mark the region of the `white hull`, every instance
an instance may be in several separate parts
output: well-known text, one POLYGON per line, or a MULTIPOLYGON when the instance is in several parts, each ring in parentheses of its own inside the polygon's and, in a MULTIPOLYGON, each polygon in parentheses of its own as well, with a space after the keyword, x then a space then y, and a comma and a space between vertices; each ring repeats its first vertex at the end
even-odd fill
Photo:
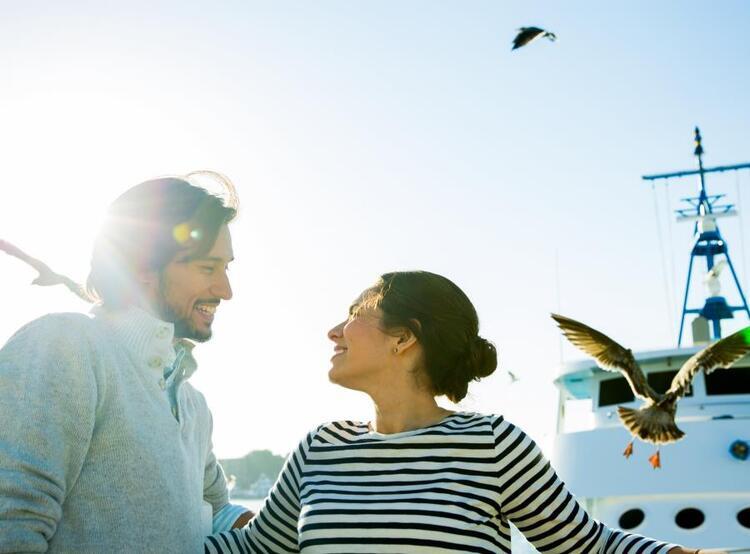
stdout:
POLYGON ((705 547, 750 547, 750 529, 739 524, 736 514, 750 506, 750 463, 732 457, 729 452, 731 442, 750 435, 750 419, 704 421, 679 424, 686 433, 686 439, 661 449, 662 469, 653 469, 646 459, 654 452, 654 446, 636 441, 630 460, 621 455, 630 436, 621 426, 561 435, 557 437, 555 448, 555 465, 561 477, 573 490, 592 516, 610 526, 619 527, 619 519, 628 509, 641 508, 645 516, 642 523, 628 530, 636 533, 686 545, 705 547), (682 529, 675 523, 676 514, 687 507, 701 510, 705 516, 705 523, 693 529, 682 529), (592 471, 592 462, 601 467, 592 471))
MULTIPOLYGON (((676 422, 685 433, 683 440, 660 448, 661 468, 653 469, 647 459, 657 450, 653 445, 635 439, 631 458, 622 455, 631 437, 617 417, 617 405, 637 408, 642 402, 614 400, 611 383, 618 375, 600 370, 590 361, 567 365, 556 382, 561 389, 563 404, 560 414, 560 431, 556 438, 552 461, 560 476, 592 516, 611 527, 691 547, 709 548, 750 549, 750 459, 742 459, 729 452, 734 441, 750 442, 750 394, 727 394, 727 390, 712 390, 703 374, 696 375, 691 395, 683 398, 678 406, 676 422), (571 401, 590 401, 590 429, 574 432, 566 430, 566 409, 571 401)), ((696 349, 635 354, 647 373, 674 372, 696 349)), ((750 363, 745 359, 732 371, 740 387, 746 387, 750 363)))

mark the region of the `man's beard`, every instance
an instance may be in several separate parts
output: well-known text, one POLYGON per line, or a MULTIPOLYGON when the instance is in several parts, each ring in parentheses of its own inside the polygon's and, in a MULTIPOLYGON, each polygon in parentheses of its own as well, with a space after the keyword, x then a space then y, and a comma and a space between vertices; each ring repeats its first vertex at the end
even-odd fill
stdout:
POLYGON ((211 329, 206 332, 202 332, 196 329, 189 317, 187 318, 179 316, 169 304, 166 297, 166 292, 163 280, 160 283, 159 295, 157 308, 159 317, 164 321, 173 323, 174 327, 174 337, 177 339, 182 338, 192 340, 198 342, 206 342, 211 338, 212 334, 211 329))

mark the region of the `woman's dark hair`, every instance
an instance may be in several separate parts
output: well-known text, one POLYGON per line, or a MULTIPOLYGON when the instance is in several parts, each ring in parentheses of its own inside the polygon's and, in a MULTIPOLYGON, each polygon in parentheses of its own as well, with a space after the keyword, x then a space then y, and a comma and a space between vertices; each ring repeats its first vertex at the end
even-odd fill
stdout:
POLYGON ((435 395, 445 395, 456 403, 466 396, 469 382, 488 376, 494 372, 497 366, 497 353, 494 345, 478 335, 479 322, 475 308, 462 290, 447 278, 426 271, 389 272, 381 276, 374 286, 365 291, 358 306, 379 309, 382 313, 382 321, 386 330, 408 328, 421 344, 424 352, 424 370, 435 395))
POLYGON ((161 271, 181 250, 191 250, 193 256, 202 256, 213 247, 221 226, 228 223, 237 215, 235 191, 228 180, 217 174, 228 194, 228 202, 191 183, 187 178, 169 177, 150 180, 135 186, 124 193, 111 204, 94 246, 87 286, 87 291, 107 308, 122 308, 138 291, 136 272, 142 270, 161 271))

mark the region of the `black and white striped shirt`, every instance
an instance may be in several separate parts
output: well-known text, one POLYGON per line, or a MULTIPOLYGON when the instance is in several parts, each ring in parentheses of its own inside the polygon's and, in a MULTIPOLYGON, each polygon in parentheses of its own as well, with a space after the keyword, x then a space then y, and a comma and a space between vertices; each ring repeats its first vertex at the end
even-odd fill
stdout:
POLYGON ((386 435, 371 432, 366 424, 346 421, 324 424, 309 434, 289 458, 270 495, 250 527, 209 537, 205 545, 207 553, 287 552, 320 553, 431 553, 440 552, 511 553, 509 521, 513 523, 539 551, 559 553, 664 554, 674 546, 608 528, 589 517, 566 489, 533 440, 501 416, 458 412, 430 427, 386 435))

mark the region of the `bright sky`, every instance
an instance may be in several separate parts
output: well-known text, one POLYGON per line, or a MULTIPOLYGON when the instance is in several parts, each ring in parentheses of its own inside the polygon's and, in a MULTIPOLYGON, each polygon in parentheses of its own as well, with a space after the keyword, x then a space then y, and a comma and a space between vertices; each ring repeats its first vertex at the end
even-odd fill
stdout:
MULTIPOLYGON (((635 350, 673 347, 691 237, 689 224, 675 224, 667 211, 698 190, 695 179, 657 185, 655 195, 640 175, 694 168, 692 127, 702 126, 707 166, 750 162, 749 106, 750 6, 745 0, 602 3, 578 1, 250 1, 182 2, 5 2, 0 25, 0 148, 3 164, 0 237, 13 241, 57 270, 84 280, 94 231, 107 204, 126 188, 150 177, 208 168, 228 174, 239 190, 243 212, 232 228, 236 256, 231 275, 236 296, 216 313, 215 338, 195 351, 201 366, 193 380, 213 408, 215 452, 224 458, 263 447, 286 454, 309 428, 324 420, 369 418, 369 399, 326 382, 332 348, 325 331, 344 317, 351 300, 383 271, 425 268, 449 276, 471 296, 480 314, 483 335, 497 343, 502 365, 522 378, 512 388, 502 371, 474 387, 462 409, 504 413, 543 443, 553 432, 557 396, 550 383, 561 360, 561 343, 548 312, 557 310, 598 327, 635 350), (558 42, 539 41, 511 54, 510 43, 517 27, 536 24, 558 33, 558 42)), ((9 257, 0 257, 5 309, 0 324, 0 342, 26 322, 49 311, 87 310, 87 306, 63 290, 28 286, 35 273, 9 257)), ((742 281, 747 286, 747 220, 720 222, 742 281)), ((741 208, 750 209, 750 174, 710 176, 709 192, 726 192, 741 208)), ((581 356, 564 344, 562 354, 568 361, 581 356)), ((725 272, 724 291, 734 300, 725 272)))

